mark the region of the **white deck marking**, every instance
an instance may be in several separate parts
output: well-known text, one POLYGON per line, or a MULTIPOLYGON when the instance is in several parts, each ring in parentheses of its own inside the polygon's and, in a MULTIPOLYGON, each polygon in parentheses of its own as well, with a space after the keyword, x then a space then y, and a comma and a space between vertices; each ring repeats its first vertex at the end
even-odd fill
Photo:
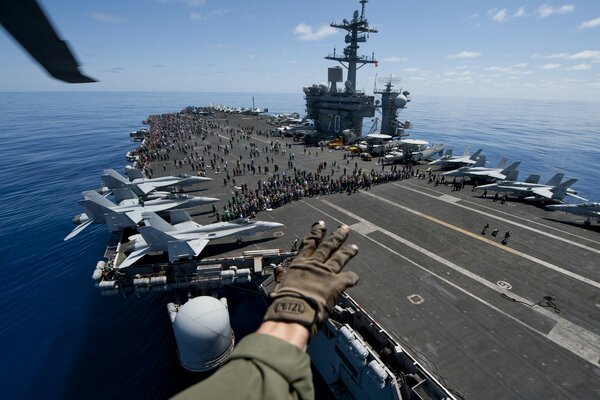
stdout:
MULTIPOLYGON (((574 245, 600 254, 600 250, 586 246, 586 245, 571 241, 565 238, 558 236, 512 221, 503 218, 499 216, 487 213, 483 211, 452 202, 456 206, 500 220, 538 233, 555 239, 569 243, 574 245)), ((546 229, 557 231, 563 234, 600 245, 600 242, 595 240, 572 233, 532 220, 520 216, 514 215, 504 211, 495 209, 463 199, 459 199, 461 202, 475 205, 499 213, 505 214, 513 218, 523 220, 533 224, 539 225, 546 229)), ((433 195, 417 189, 408 187, 398 183, 392 183, 396 186, 432 198, 445 201, 444 196, 448 196, 446 194, 432 189, 427 189, 439 195, 433 195)))
POLYGON ((582 282, 600 289, 600 283, 548 262, 540 259, 507 246, 502 245, 486 238, 480 235, 466 230, 431 216, 405 206, 400 205, 395 202, 367 192, 361 192, 364 194, 375 198, 381 201, 413 214, 419 216, 468 236, 496 247, 505 251, 529 260, 543 266, 582 282))
MULTIPOLYGON (((600 365, 600 336, 563 318, 555 313, 543 307, 535 306, 531 309, 557 322, 548 335, 542 332, 477 296, 405 256, 373 239, 366 235, 362 235, 367 239, 422 270, 489 307, 530 330, 548 339, 594 365, 600 365)), ((530 301, 514 293, 499 288, 496 284, 453 263, 382 227, 376 225, 361 217, 326 200, 319 200, 324 204, 360 222, 354 225, 362 224, 362 231, 371 231, 375 230, 423 254, 448 267, 472 279, 497 293, 505 294, 518 301, 530 304, 530 301)), ((308 206, 336 221, 343 222, 320 209, 309 204, 304 203, 308 206)))

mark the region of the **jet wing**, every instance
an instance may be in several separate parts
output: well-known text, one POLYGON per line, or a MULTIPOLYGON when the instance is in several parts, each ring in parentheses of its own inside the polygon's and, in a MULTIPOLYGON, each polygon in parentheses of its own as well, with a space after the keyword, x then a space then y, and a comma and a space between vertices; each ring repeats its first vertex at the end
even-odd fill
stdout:
POLYGON ((157 186, 152 184, 146 183, 139 183, 141 184, 137 184, 137 186, 144 194, 148 194, 149 193, 156 189, 157 186))
POLYGON ((477 172, 469 173, 469 175, 475 175, 473 176, 483 177, 487 179, 502 180, 503 180, 507 177, 505 175, 495 171, 480 171, 482 172, 477 172))
POLYGON ((65 241, 69 240, 77 235, 82 231, 88 226, 94 222, 94 219, 90 219, 74 228, 72 232, 64 238, 64 242, 65 241))
POLYGON ((132 265, 144 256, 152 251, 150 247, 148 247, 143 249, 137 250, 133 252, 120 264, 118 268, 121 269, 126 268, 132 265))
POLYGON ((96 82, 96 80, 82 74, 79 69, 79 65, 67 43, 60 39, 49 20, 35 0, 20 0, 18 1, 0 1, 0 22, 4 27, 25 50, 53 77, 68 83, 83 83, 96 82))
POLYGON ((168 249, 169 261, 172 262, 176 261, 182 258, 198 256, 201 252, 206 246, 210 241, 206 239, 193 239, 195 240, 176 241, 172 241, 168 243, 168 249))
POLYGON ((582 197, 574 194, 572 193, 567 192, 566 195, 574 197, 583 201, 588 201, 588 199, 582 197))
POLYGON ((554 193, 549 189, 551 188, 535 188, 531 190, 531 193, 538 197, 549 199, 552 198, 552 197, 554 193))

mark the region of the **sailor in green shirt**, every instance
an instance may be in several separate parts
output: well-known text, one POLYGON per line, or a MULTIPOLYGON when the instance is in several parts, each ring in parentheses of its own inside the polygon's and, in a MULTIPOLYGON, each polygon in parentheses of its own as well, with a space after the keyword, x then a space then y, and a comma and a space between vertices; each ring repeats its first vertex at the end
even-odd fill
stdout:
POLYGON ((358 253, 357 245, 342 246, 350 231, 347 225, 342 225, 325 239, 326 229, 323 220, 312 225, 311 231, 304 239, 297 255, 271 295, 274 300, 268 309, 263 322, 256 333, 246 336, 236 347, 227 361, 210 377, 178 394, 175 399, 223 399, 228 400, 251 399, 314 399, 314 390, 309 358, 306 352, 308 341, 328 317, 341 293, 358 282, 358 277, 354 272, 342 271, 346 263, 358 253))

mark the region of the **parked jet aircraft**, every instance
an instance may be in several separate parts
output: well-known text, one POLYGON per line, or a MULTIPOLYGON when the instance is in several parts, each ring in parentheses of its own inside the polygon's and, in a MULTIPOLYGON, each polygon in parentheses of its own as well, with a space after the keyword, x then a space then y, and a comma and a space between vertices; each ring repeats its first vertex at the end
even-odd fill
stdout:
POLYGON ((468 171, 469 169, 476 168, 484 168, 486 163, 486 157, 484 156, 480 156, 477 160, 475 164, 471 166, 467 166, 461 167, 457 169, 441 173, 442 176, 459 177, 463 177, 465 176, 464 172, 468 171))
POLYGON ((551 210, 562 211, 586 217, 585 224, 591 224, 591 219, 595 218, 599 224, 600 222, 600 202, 585 202, 587 203, 573 204, 568 204, 550 205, 546 207, 551 210))
POLYGON ((212 178, 192 176, 188 175, 172 176, 168 176, 156 178, 137 178, 130 181, 113 169, 106 169, 101 177, 103 182, 109 190, 120 188, 129 188, 138 195, 143 196, 158 188, 166 188, 186 186, 204 182, 211 181, 212 178))
POLYGON ((144 226, 138 227, 139 234, 130 237, 129 249, 133 250, 127 258, 120 264, 119 268, 125 268, 130 266, 149 252, 159 251, 168 252, 169 261, 173 262, 183 258, 189 258, 198 256, 210 240, 233 236, 240 242, 243 236, 250 236, 259 232, 271 230, 285 226, 283 224, 274 222, 256 221, 241 219, 234 222, 219 222, 203 226, 191 220, 189 214, 183 211, 171 213, 172 224, 168 223, 156 214, 151 212, 143 212, 144 226))
POLYGON ((533 183, 533 181, 539 179, 539 175, 530 175, 527 180, 523 182, 513 181, 509 179, 491 184, 477 186, 476 190, 484 190, 505 193, 525 200, 534 201, 555 200, 559 201, 563 199, 566 194, 572 196, 586 200, 576 195, 576 191, 570 188, 578 179, 571 179, 562 183, 560 183, 565 174, 558 173, 545 184, 533 183))
POLYGON ((515 162, 504 169, 506 161, 504 157, 495 168, 477 167, 464 167, 457 170, 441 174, 447 176, 465 176, 475 181, 486 181, 491 182, 499 180, 505 180, 510 173, 517 170, 521 162, 515 162))
POLYGON ((98 224, 105 223, 110 231, 116 231, 128 227, 135 227, 142 219, 142 212, 160 212, 173 209, 190 208, 205 204, 204 200, 189 196, 174 196, 171 200, 160 199, 143 202, 145 203, 117 205, 95 191, 83 191, 84 199, 79 202, 80 207, 84 210, 84 213, 77 215, 73 218, 73 222, 78 225, 64 240, 69 240, 78 234, 88 226, 93 223, 98 224))
POLYGON ((143 200, 130 189, 126 188, 120 188, 112 190, 113 196, 118 205, 121 206, 141 204, 143 205, 148 204, 153 205, 168 204, 175 200, 175 201, 189 199, 194 199, 194 202, 200 205, 211 204, 219 201, 219 198, 196 196, 192 196, 181 193, 159 192, 153 192, 143 200))
POLYGON ((451 151, 448 152, 442 157, 429 163, 428 165, 433 165, 438 166, 442 168, 455 168, 465 166, 473 166, 480 157, 482 150, 481 148, 472 155, 470 155, 470 149, 471 148, 467 147, 464 152, 462 156, 453 156, 451 151))

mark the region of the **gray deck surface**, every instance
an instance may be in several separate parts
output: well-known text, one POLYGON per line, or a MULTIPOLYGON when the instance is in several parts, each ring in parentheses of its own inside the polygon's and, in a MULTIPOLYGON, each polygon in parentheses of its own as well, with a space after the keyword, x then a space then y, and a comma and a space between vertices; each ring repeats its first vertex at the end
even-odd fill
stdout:
MULTIPOLYGON (((257 219, 285 223, 283 231, 261 235, 258 239, 273 236, 272 240, 248 240, 227 255, 262 248, 289 249, 294 239, 304 236, 313 221, 324 220, 331 229, 344 222, 354 228, 349 241, 359 246, 359 255, 346 267, 360 274, 361 281, 349 294, 449 387, 457 390, 470 399, 600 399, 600 232, 597 226, 587 227, 573 223, 578 217, 545 210, 541 207, 513 201, 502 204, 471 190, 470 186, 455 193, 450 185, 435 185, 413 178, 371 187, 370 191, 305 198, 269 212, 259 212, 257 219), (513 233, 506 246, 499 243, 507 229, 513 233), (544 296, 553 296, 557 310, 544 302, 544 296), (423 301, 417 305, 409 300, 412 295, 419 295, 423 301), (487 222, 490 226, 485 236, 479 233, 487 222), (491 237, 492 229, 499 229, 498 238, 491 237)), ((319 160, 342 162, 343 151, 332 150, 304 156, 302 144, 294 144, 286 155, 271 154, 283 172, 290 152, 296 153, 295 167, 315 172, 319 160)), ((234 187, 223 185, 223 175, 207 170, 214 181, 192 189, 189 194, 231 198, 234 187)), ((232 127, 253 125, 265 129, 264 117, 227 116, 232 127)), ((257 188, 257 179, 266 179, 268 175, 248 175, 236 178, 236 184, 247 183, 251 189, 257 188)), ((274 140, 293 144, 292 140, 252 135, 252 140, 261 148, 274 140)), ((155 174, 192 172, 185 168, 163 170, 161 161, 152 164, 155 174)), ((234 146, 227 159, 231 164, 242 154, 248 159, 243 144, 234 146)), ((195 219, 201 223, 214 222, 206 206, 195 219)), ((375 162, 351 160, 348 171, 356 161, 360 167, 382 169, 375 162)), ((216 146, 220 136, 208 136, 207 141, 216 146)), ((258 165, 266 165, 263 154, 258 165)), ((205 144, 198 142, 197 151, 205 144)))

